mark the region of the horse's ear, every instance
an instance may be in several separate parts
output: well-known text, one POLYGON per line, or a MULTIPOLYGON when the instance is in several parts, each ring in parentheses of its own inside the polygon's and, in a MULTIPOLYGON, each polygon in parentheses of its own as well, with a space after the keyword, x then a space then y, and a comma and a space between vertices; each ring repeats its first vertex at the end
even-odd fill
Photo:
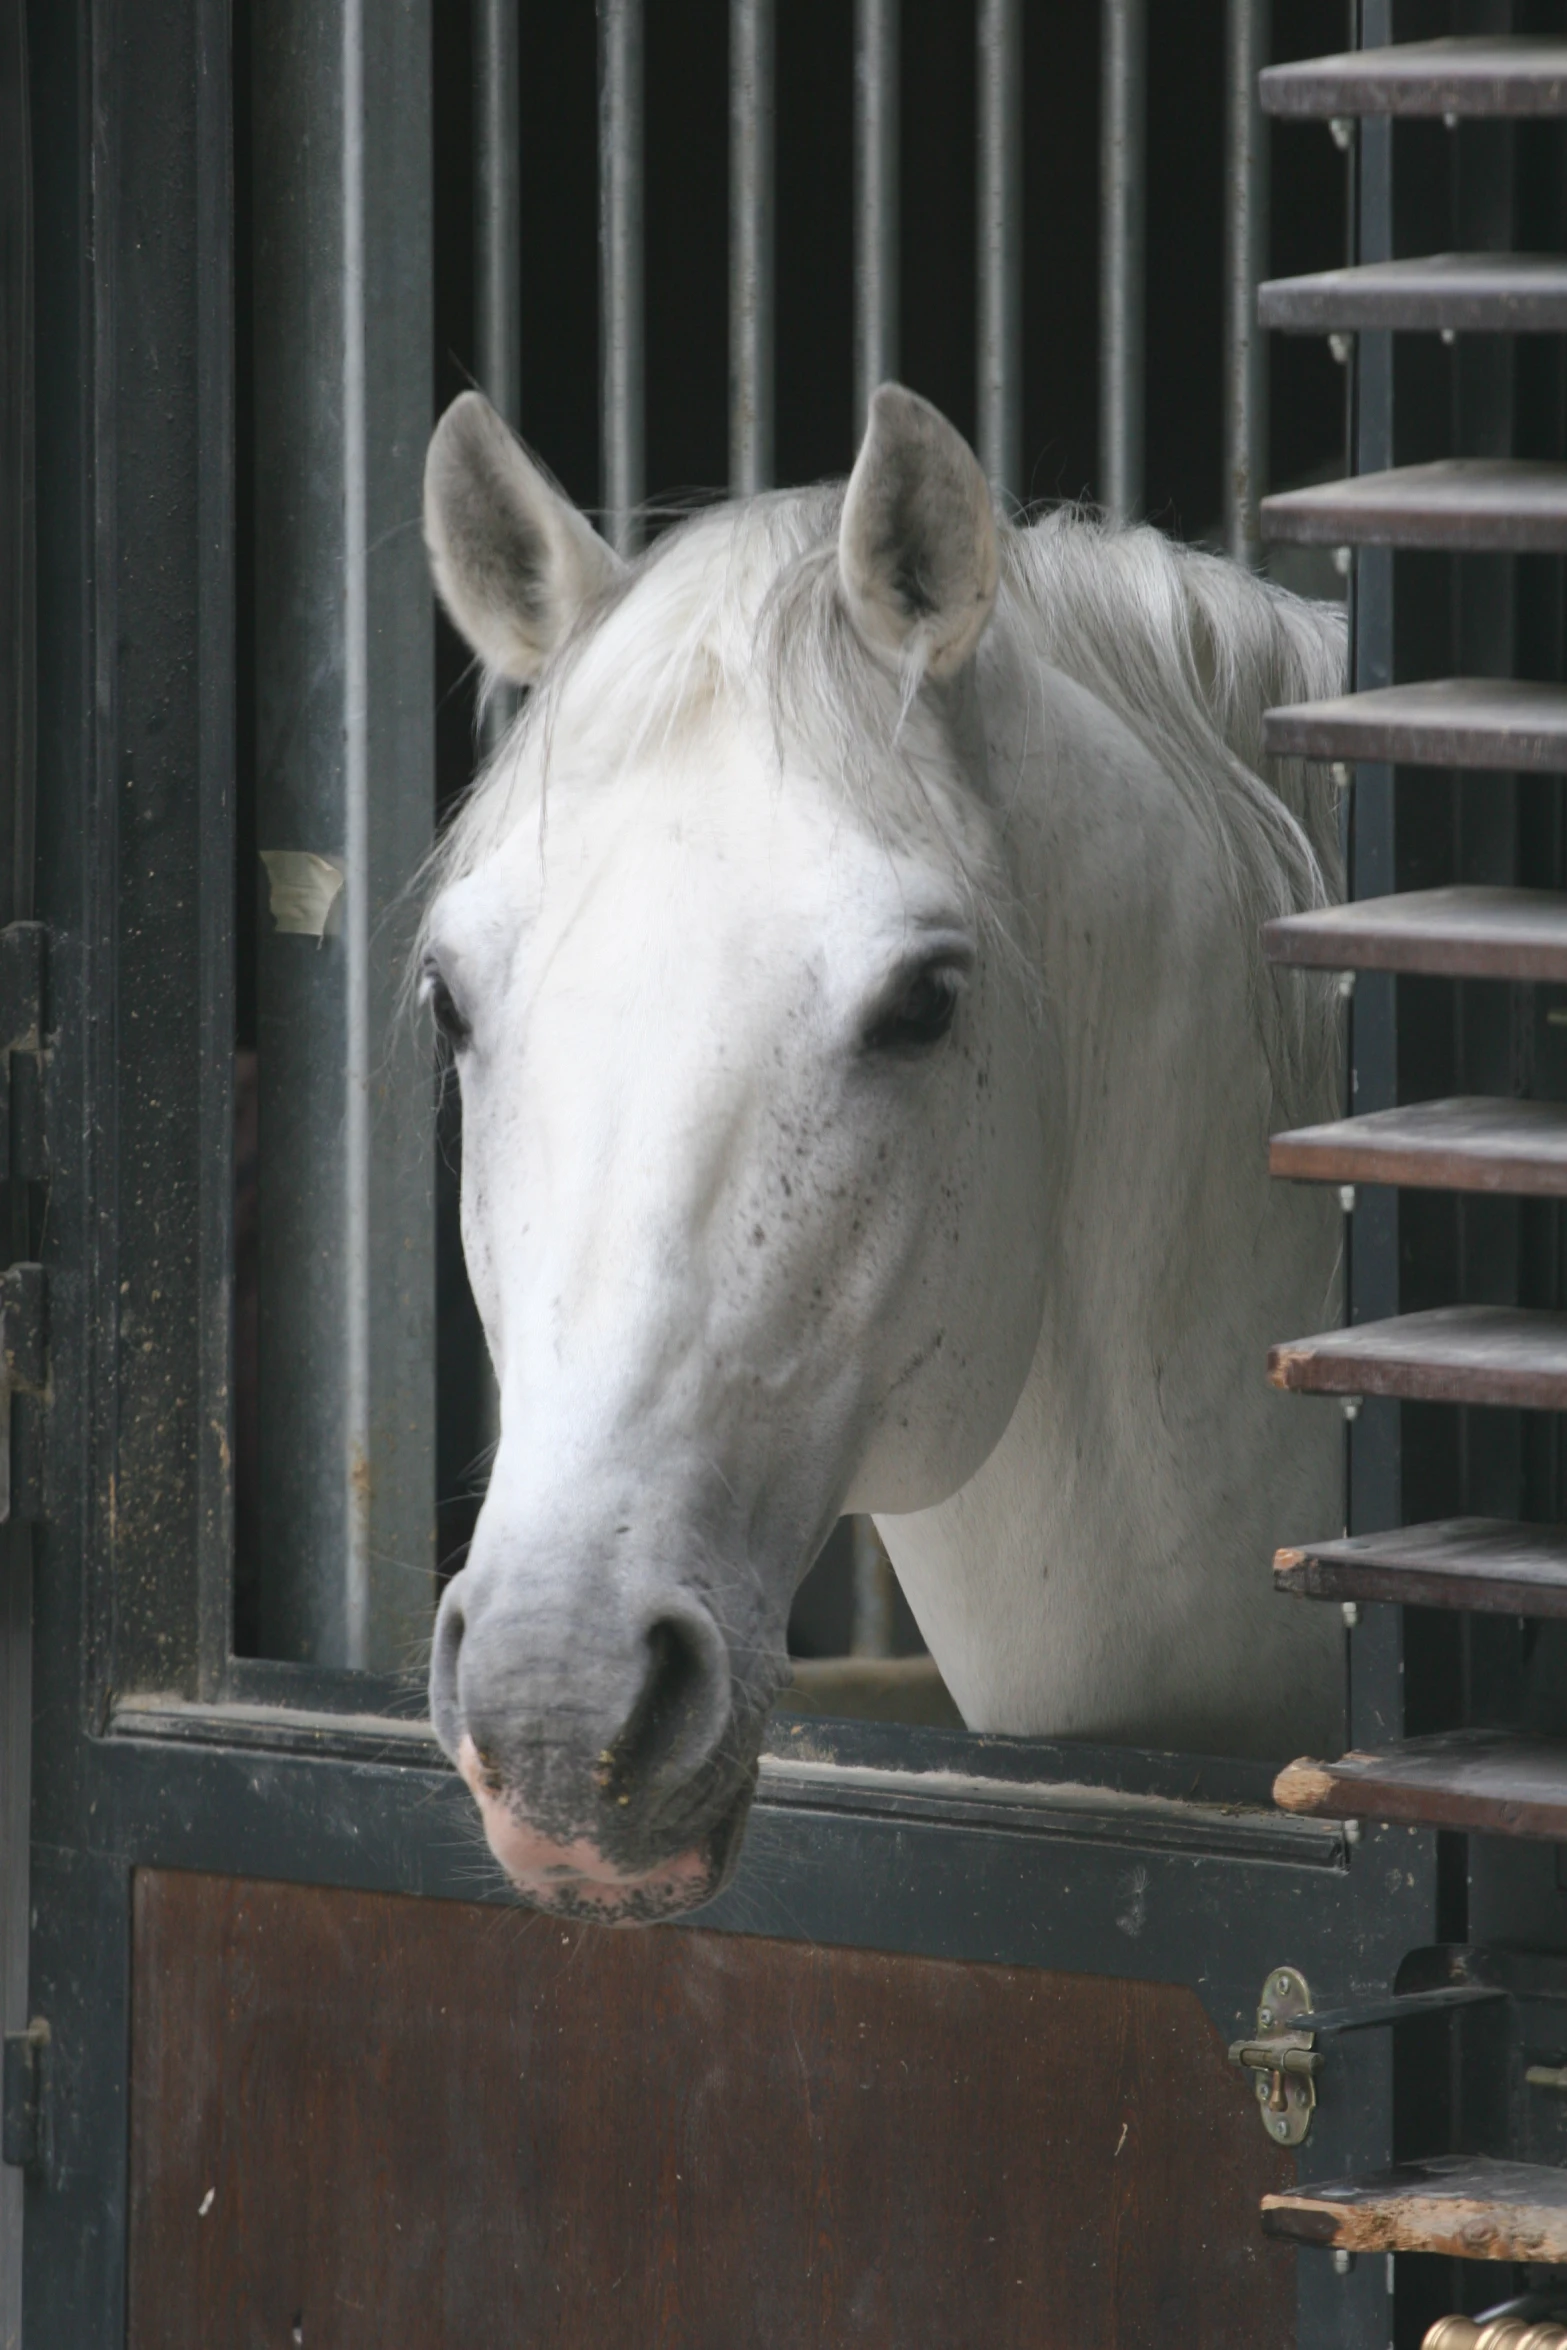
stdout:
POLYGON ((584 605, 614 579, 621 565, 582 514, 547 480, 487 401, 473 391, 460 394, 443 415, 431 439, 424 472, 424 532, 438 594, 457 628, 490 670, 519 684, 533 681, 584 605))
POLYGON ((973 651, 993 610, 998 584, 998 536, 987 482, 973 453, 954 427, 927 401, 897 384, 883 384, 872 396, 865 436, 848 485, 840 528, 839 566, 845 602, 860 635, 875 650, 915 661, 923 673, 938 678, 953 674, 973 651))

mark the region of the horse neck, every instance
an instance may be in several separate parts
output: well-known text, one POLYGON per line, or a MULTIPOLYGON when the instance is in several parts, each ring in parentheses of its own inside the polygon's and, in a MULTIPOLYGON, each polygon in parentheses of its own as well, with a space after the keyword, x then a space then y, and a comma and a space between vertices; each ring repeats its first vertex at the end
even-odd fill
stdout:
POLYGON ((1043 1252, 1047 1296, 1035 1359, 1007 1433, 975 1479, 941 1509, 890 1524, 892 1554, 967 1717, 988 1726, 1268 1751, 1279 1732, 1280 1683, 1248 1728, 1258 1658, 1315 1639, 1299 1609, 1258 1619, 1250 1594, 1265 1589, 1269 1549, 1336 1510, 1337 1427, 1265 1389, 1266 1344, 1333 1313, 1336 1221, 1316 1197, 1268 1183, 1265 1143, 1272 1098, 1246 932, 1191 809, 1117 720, 1064 679, 1051 677, 1024 720, 1013 710, 988 727, 992 775, 1018 774, 1014 826, 1024 894, 1037 910, 1049 1042, 1041 1068, 1055 1197, 1027 1245, 1043 1252))

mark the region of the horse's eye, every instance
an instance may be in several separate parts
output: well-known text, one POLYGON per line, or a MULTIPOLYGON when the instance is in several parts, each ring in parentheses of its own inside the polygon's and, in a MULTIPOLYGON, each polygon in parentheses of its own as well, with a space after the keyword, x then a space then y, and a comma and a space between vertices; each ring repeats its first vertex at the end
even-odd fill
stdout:
POLYGON ((428 967, 425 976, 425 995, 438 1031, 447 1044, 455 1051, 461 1051, 470 1041, 470 1028, 443 974, 436 968, 428 967))
POLYGON ((952 1025, 959 995, 958 975, 948 963, 929 964, 915 973, 895 1000, 878 1015, 864 1037, 866 1048, 875 1052, 913 1052, 933 1047, 945 1037, 952 1025))

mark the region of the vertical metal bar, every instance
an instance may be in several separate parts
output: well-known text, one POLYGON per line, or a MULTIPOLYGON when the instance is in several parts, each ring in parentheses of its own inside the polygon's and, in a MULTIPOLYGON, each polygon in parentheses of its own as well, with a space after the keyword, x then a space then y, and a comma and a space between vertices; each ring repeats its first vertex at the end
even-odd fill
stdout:
MULTIPOLYGON (((521 424, 520 0, 476 0, 474 31, 476 369, 481 390, 514 431, 521 424)), ((513 688, 494 687, 481 717, 481 744, 486 755, 495 751, 515 714, 518 696, 513 688)))
POLYGON ((851 1655, 885 1659, 893 1654, 896 1581, 891 1561, 873 1520, 868 1516, 855 1516, 851 1521, 851 1553, 853 1584, 851 1655))
POLYGON ((977 20, 978 66, 978 454, 993 486, 1014 499, 1022 493, 1021 320, 1022 306, 1022 0, 979 0, 977 20))
POLYGON ((730 394, 729 423, 731 492, 746 497, 772 485, 774 473, 774 299, 775 0, 730 0, 730 394))
MULTIPOLYGON (((35 740, 31 155, 25 0, 0 0, 0 919, 8 921, 31 914, 32 818, 35 740)), ((29 2019, 31 1764, 33 1721, 31 1528, 9 1520, 0 1527, 0 2032, 22 2032, 29 2019)), ((21 2350, 24 2184, 20 2171, 0 2167, 0 2350, 21 2350)), ((6 1186, 9 1256, 28 1256, 25 1188, 6 1186)))
POLYGON ((599 148, 601 301, 602 499, 607 536, 618 553, 632 554, 639 538, 639 509, 644 496, 643 0, 599 0, 600 85, 599 148))
POLYGON ((412 924, 405 887, 429 841, 433 822, 432 612, 415 526, 429 414, 432 248, 429 0, 280 0, 255 22, 257 821, 267 879, 258 945, 260 1598, 266 1652, 346 1667, 399 1668, 427 1632, 434 1593, 432 1082, 397 1006, 412 924))
POLYGON ((899 366, 899 60, 900 0, 856 0, 854 186, 855 220, 855 439, 863 433, 870 397, 879 384, 895 377, 899 366))
POLYGON ((1267 393, 1266 340, 1257 327, 1257 288, 1262 274, 1268 234, 1267 129, 1258 96, 1258 74, 1266 61, 1270 0, 1228 0, 1226 42, 1225 369, 1224 522, 1227 549, 1236 560, 1254 566, 1261 554, 1259 510, 1267 463, 1267 393))
POLYGON ((1099 412, 1100 496, 1106 509, 1120 520, 1135 520, 1143 503, 1145 420, 1146 0, 1102 0, 1101 35, 1099 412))
POLYGON ((234 885, 236 844, 236 660, 233 224, 233 61, 231 0, 202 0, 197 11, 197 317, 198 679, 199 1062, 200 1082, 199 1250, 198 1589, 197 1686, 206 1699, 219 1695, 232 1647, 235 1570, 234 1480, 236 1116, 236 1041, 234 885))
POLYGON ((476 367, 480 388, 506 422, 518 430, 521 420, 520 0, 476 0, 474 32, 476 367))

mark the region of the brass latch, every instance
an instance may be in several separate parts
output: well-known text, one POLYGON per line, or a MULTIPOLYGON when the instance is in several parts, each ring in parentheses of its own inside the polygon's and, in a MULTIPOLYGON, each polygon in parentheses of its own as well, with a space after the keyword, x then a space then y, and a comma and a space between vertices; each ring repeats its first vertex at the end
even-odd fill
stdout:
POLYGON ((1315 2030, 1294 2028, 1297 2019, 1311 2017, 1311 1996, 1303 1975, 1292 1967, 1273 1969, 1263 1987, 1254 2036, 1233 2043, 1229 2051, 1230 2061, 1253 2073, 1263 2126, 1272 2141, 1282 2145, 1298 2145, 1307 2138, 1316 2101, 1315 2080, 1325 2060, 1315 2045, 1315 2030))

